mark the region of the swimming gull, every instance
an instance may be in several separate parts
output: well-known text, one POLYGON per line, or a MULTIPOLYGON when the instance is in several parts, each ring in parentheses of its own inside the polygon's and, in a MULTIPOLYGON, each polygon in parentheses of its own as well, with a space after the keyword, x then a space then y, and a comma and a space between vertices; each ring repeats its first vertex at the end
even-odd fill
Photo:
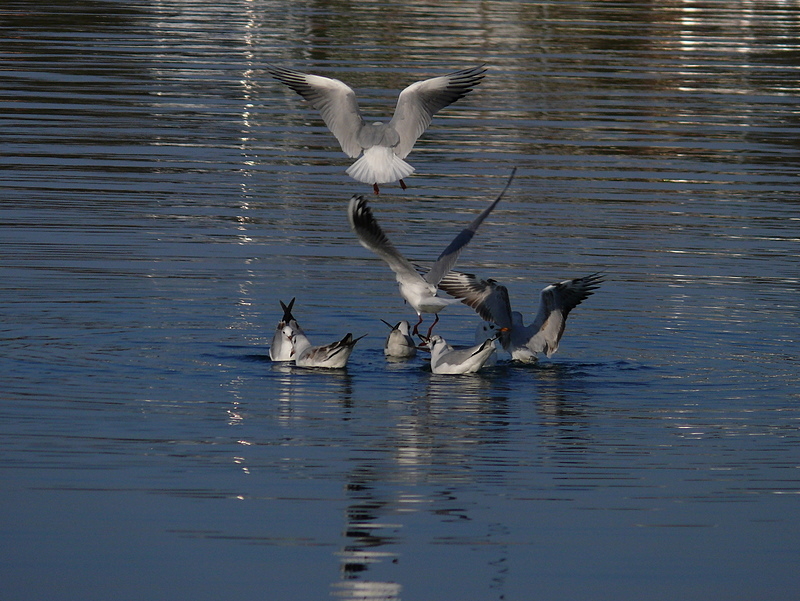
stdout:
POLYGON ((386 339, 384 347, 384 353, 386 357, 393 358, 411 358, 416 356, 417 350, 415 343, 410 334, 410 324, 407 320, 402 320, 393 326, 384 320, 385 324, 390 327, 390 331, 386 339))
POLYGON ((296 331, 288 332, 288 325, 285 331, 292 341, 295 364, 300 367, 309 367, 339 369, 345 367, 355 345, 363 336, 354 339, 352 334, 348 333, 339 341, 323 346, 313 346, 305 335, 296 331))
POLYGON ((291 361, 293 358, 292 353, 293 349, 293 345, 290 339, 283 330, 288 326, 291 331, 303 332, 292 314, 292 309, 296 298, 292 298, 288 305, 284 304, 283 301, 279 301, 284 312, 283 316, 277 325, 270 346, 269 355, 271 360, 277 362, 291 361))
POLYGON ((494 338, 490 338, 472 347, 461 349, 456 349, 450 345, 439 335, 435 335, 427 339, 431 354, 431 369, 434 374, 464 374, 478 372, 495 353, 494 338))

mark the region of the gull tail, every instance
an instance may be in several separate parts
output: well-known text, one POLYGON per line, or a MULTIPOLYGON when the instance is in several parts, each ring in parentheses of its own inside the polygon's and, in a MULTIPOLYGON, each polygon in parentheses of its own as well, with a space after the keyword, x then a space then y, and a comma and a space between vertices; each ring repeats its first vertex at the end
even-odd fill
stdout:
POLYGON ((395 182, 408 176, 416 170, 402 159, 395 155, 393 149, 381 146, 374 146, 365 150, 362 156, 345 171, 349 176, 358 181, 370 184, 378 184, 395 182))

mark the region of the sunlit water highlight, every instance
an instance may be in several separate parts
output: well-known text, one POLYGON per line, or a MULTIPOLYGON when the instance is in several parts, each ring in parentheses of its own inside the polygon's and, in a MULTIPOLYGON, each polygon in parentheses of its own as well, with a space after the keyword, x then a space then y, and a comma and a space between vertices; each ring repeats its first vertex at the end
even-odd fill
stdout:
MULTIPOLYGON (((2 527, 1 596, 5 599, 279 598, 284 599, 791 599, 798 586, 798 267, 798 49, 800 14, 796 2, 671 3, 543 2, 336 3, 253 0, 135 2, 90 1, 43 3, 13 0, 1 7, 0 232, 2 527), (490 76, 475 92, 438 116, 414 150, 408 191, 388 184, 371 204, 390 237, 411 257, 432 258, 501 188, 512 166, 519 167, 517 182, 462 257, 460 267, 507 284, 516 309, 533 314, 543 285, 602 270, 608 281, 571 315, 559 354, 532 367, 506 362, 473 377, 434 376, 423 359, 391 363, 381 353, 386 321, 412 318, 384 264, 356 243, 343 212, 350 195, 370 191, 343 174, 350 163, 316 114, 263 70, 267 62, 341 78, 355 87, 369 116, 387 117, 398 90, 414 80, 485 62, 490 76), (269 363, 267 346, 284 301, 296 296, 296 316, 315 342, 364 333, 345 372, 323 373, 269 363)), ((448 309, 437 329, 456 344, 470 343, 477 317, 461 306, 448 309)))

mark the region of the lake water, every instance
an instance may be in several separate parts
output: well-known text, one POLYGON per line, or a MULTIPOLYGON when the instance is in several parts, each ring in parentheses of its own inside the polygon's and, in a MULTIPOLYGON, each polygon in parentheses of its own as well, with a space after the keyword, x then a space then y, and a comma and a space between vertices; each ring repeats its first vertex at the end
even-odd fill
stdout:
MULTIPOLYGON (((800 3, 787 1, 665 2, 375 2, 234 0, 8 1, 0 7, 0 478, 0 596, 4 600, 279 599, 410 600, 789 600, 798 595, 800 552, 800 3), (382 355, 385 320, 414 319, 385 264, 358 244, 346 221, 347 199, 371 189, 343 174, 350 163, 314 111, 265 72, 267 62, 336 77, 356 87, 365 112, 377 118, 391 113, 398 90, 416 80, 486 62, 488 77, 474 92, 437 116, 408 159, 417 170, 406 191, 390 183, 370 203, 388 234, 409 257, 430 259, 497 194, 514 165, 518 179, 458 262, 460 268, 506 283, 516 308, 532 314, 543 285, 603 270, 607 282, 571 314, 559 353, 532 366, 501 363, 475 376, 433 376, 422 357, 391 364, 382 355), (270 363, 267 348, 283 302, 296 297, 295 316, 316 343, 363 333, 346 371, 323 373, 270 363)), ((478 318, 460 304, 443 313, 437 330, 455 344, 469 344, 478 318)))

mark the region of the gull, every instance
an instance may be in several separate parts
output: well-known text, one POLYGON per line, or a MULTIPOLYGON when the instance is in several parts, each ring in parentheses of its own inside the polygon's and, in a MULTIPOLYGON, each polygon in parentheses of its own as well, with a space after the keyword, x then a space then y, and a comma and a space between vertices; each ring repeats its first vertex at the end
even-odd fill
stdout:
POLYGON ((302 367, 331 368, 336 369, 345 367, 355 345, 363 336, 354 339, 352 334, 348 333, 339 341, 323 346, 313 346, 307 337, 301 332, 292 329, 287 325, 284 329, 284 334, 292 340, 295 365, 302 367))
MULTIPOLYGON (((488 339, 492 339, 496 350, 500 350, 501 347, 498 338, 502 333, 499 327, 492 323, 483 321, 476 329, 474 338, 477 345, 488 339)), ((489 357, 484 366, 488 367, 496 365, 497 361, 497 353, 489 357)))
POLYGON ((515 361, 534 362, 538 352, 550 357, 557 351, 570 311, 591 295, 604 280, 599 272, 580 278, 558 282, 541 289, 539 310, 531 325, 525 326, 522 313, 512 311, 507 288, 492 279, 484 280, 473 275, 450 271, 439 284, 439 288, 474 309, 487 322, 478 326, 476 338, 490 336, 495 338, 499 334, 500 343, 515 361))
POLYGON ((434 335, 427 340, 431 355, 431 369, 434 374, 461 374, 474 373, 481 369, 495 353, 494 338, 487 339, 481 343, 471 347, 462 349, 456 349, 450 345, 439 335, 434 335))
POLYGON ((296 298, 292 298, 288 306, 281 301, 279 301, 284 313, 282 318, 278 323, 275 330, 270 347, 269 354, 271 360, 277 362, 292 361, 293 345, 289 337, 283 332, 287 326, 293 331, 304 333, 291 313, 296 298))
POLYGON ((411 84, 400 93, 393 117, 388 123, 377 122, 367 123, 362 116, 353 90, 340 80, 304 73, 267 64, 267 70, 273 77, 299 94, 319 111, 326 125, 336 138, 345 154, 352 158, 361 157, 345 171, 355 180, 372 185, 375 193, 379 193, 379 184, 399 181, 402 188, 407 189, 403 179, 414 172, 414 168, 403 160, 409 154, 417 140, 427 128, 436 113, 463 97, 482 81, 486 70, 484 66, 468 68, 411 84))
POLYGON ((410 325, 408 321, 402 320, 393 326, 387 322, 382 320, 385 324, 391 328, 386 340, 384 347, 384 353, 386 357, 395 358, 411 358, 416 355, 417 349, 413 339, 409 334, 410 329, 410 325))
POLYGON ((419 318, 413 329, 413 334, 418 336, 418 327, 423 322, 422 313, 433 313, 436 317, 428 332, 429 338, 434 325, 439 321, 438 313, 451 304, 459 302, 460 298, 450 299, 437 296, 437 287, 444 276, 454 267, 460 253, 474 236, 478 228, 501 199, 513 180, 516 168, 514 168, 504 188, 492 203, 487 207, 464 229, 451 242, 424 276, 420 274, 412 263, 401 254, 388 239, 373 216, 365 198, 361 195, 354 195, 349 202, 348 215, 350 223, 362 246, 372 251, 384 260, 395 274, 401 295, 415 310, 419 318))

